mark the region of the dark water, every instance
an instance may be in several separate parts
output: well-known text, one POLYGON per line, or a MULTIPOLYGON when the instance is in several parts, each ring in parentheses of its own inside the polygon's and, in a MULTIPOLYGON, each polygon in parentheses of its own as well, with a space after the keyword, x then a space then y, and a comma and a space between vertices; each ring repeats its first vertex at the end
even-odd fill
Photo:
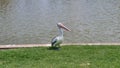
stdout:
POLYGON ((57 31, 56 23, 61 22, 62 22, 72 30, 71 32, 64 32, 65 39, 64 43, 85 43, 92 42, 90 43, 99 42, 120 42, 120 0, 0 0, 0 44, 20 44, 43 43, 50 43, 52 37, 53 37, 58 34, 57 31))

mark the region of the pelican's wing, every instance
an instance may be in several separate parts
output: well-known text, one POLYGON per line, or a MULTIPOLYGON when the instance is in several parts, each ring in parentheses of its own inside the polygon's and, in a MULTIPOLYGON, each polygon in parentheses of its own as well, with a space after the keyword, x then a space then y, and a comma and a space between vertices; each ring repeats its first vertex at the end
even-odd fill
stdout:
POLYGON ((55 37, 54 37, 51 42, 52 47, 57 41, 57 38, 55 37))

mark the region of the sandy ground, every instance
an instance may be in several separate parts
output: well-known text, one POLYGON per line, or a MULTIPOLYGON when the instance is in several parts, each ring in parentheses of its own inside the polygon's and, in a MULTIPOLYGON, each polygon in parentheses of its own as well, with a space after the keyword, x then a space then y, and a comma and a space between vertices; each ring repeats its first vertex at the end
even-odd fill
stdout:
MULTIPOLYGON (((0 45, 0 49, 5 49, 18 48, 22 48, 29 47, 27 48, 32 47, 48 47, 52 45, 50 44, 11 44, 7 45, 0 45)), ((67 44, 63 44, 60 46, 67 45, 120 45, 120 43, 65 43, 67 44)))

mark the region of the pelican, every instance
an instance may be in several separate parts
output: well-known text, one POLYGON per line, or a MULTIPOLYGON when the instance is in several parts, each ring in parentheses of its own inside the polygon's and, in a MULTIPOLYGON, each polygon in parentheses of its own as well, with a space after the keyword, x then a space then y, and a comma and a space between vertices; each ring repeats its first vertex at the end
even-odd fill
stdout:
POLYGON ((65 26, 61 23, 57 23, 57 26, 59 30, 59 32, 58 36, 54 37, 51 42, 51 46, 54 47, 59 47, 60 49, 60 44, 61 44, 64 38, 63 35, 63 29, 67 31, 72 31, 70 29, 65 26))

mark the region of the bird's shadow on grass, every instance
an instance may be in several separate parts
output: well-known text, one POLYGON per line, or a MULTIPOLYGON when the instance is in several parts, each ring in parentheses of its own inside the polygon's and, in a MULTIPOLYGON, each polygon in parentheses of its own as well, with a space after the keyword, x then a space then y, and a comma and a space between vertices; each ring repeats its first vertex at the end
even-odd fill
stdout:
POLYGON ((60 50, 60 48, 58 47, 48 47, 48 50, 60 50))

